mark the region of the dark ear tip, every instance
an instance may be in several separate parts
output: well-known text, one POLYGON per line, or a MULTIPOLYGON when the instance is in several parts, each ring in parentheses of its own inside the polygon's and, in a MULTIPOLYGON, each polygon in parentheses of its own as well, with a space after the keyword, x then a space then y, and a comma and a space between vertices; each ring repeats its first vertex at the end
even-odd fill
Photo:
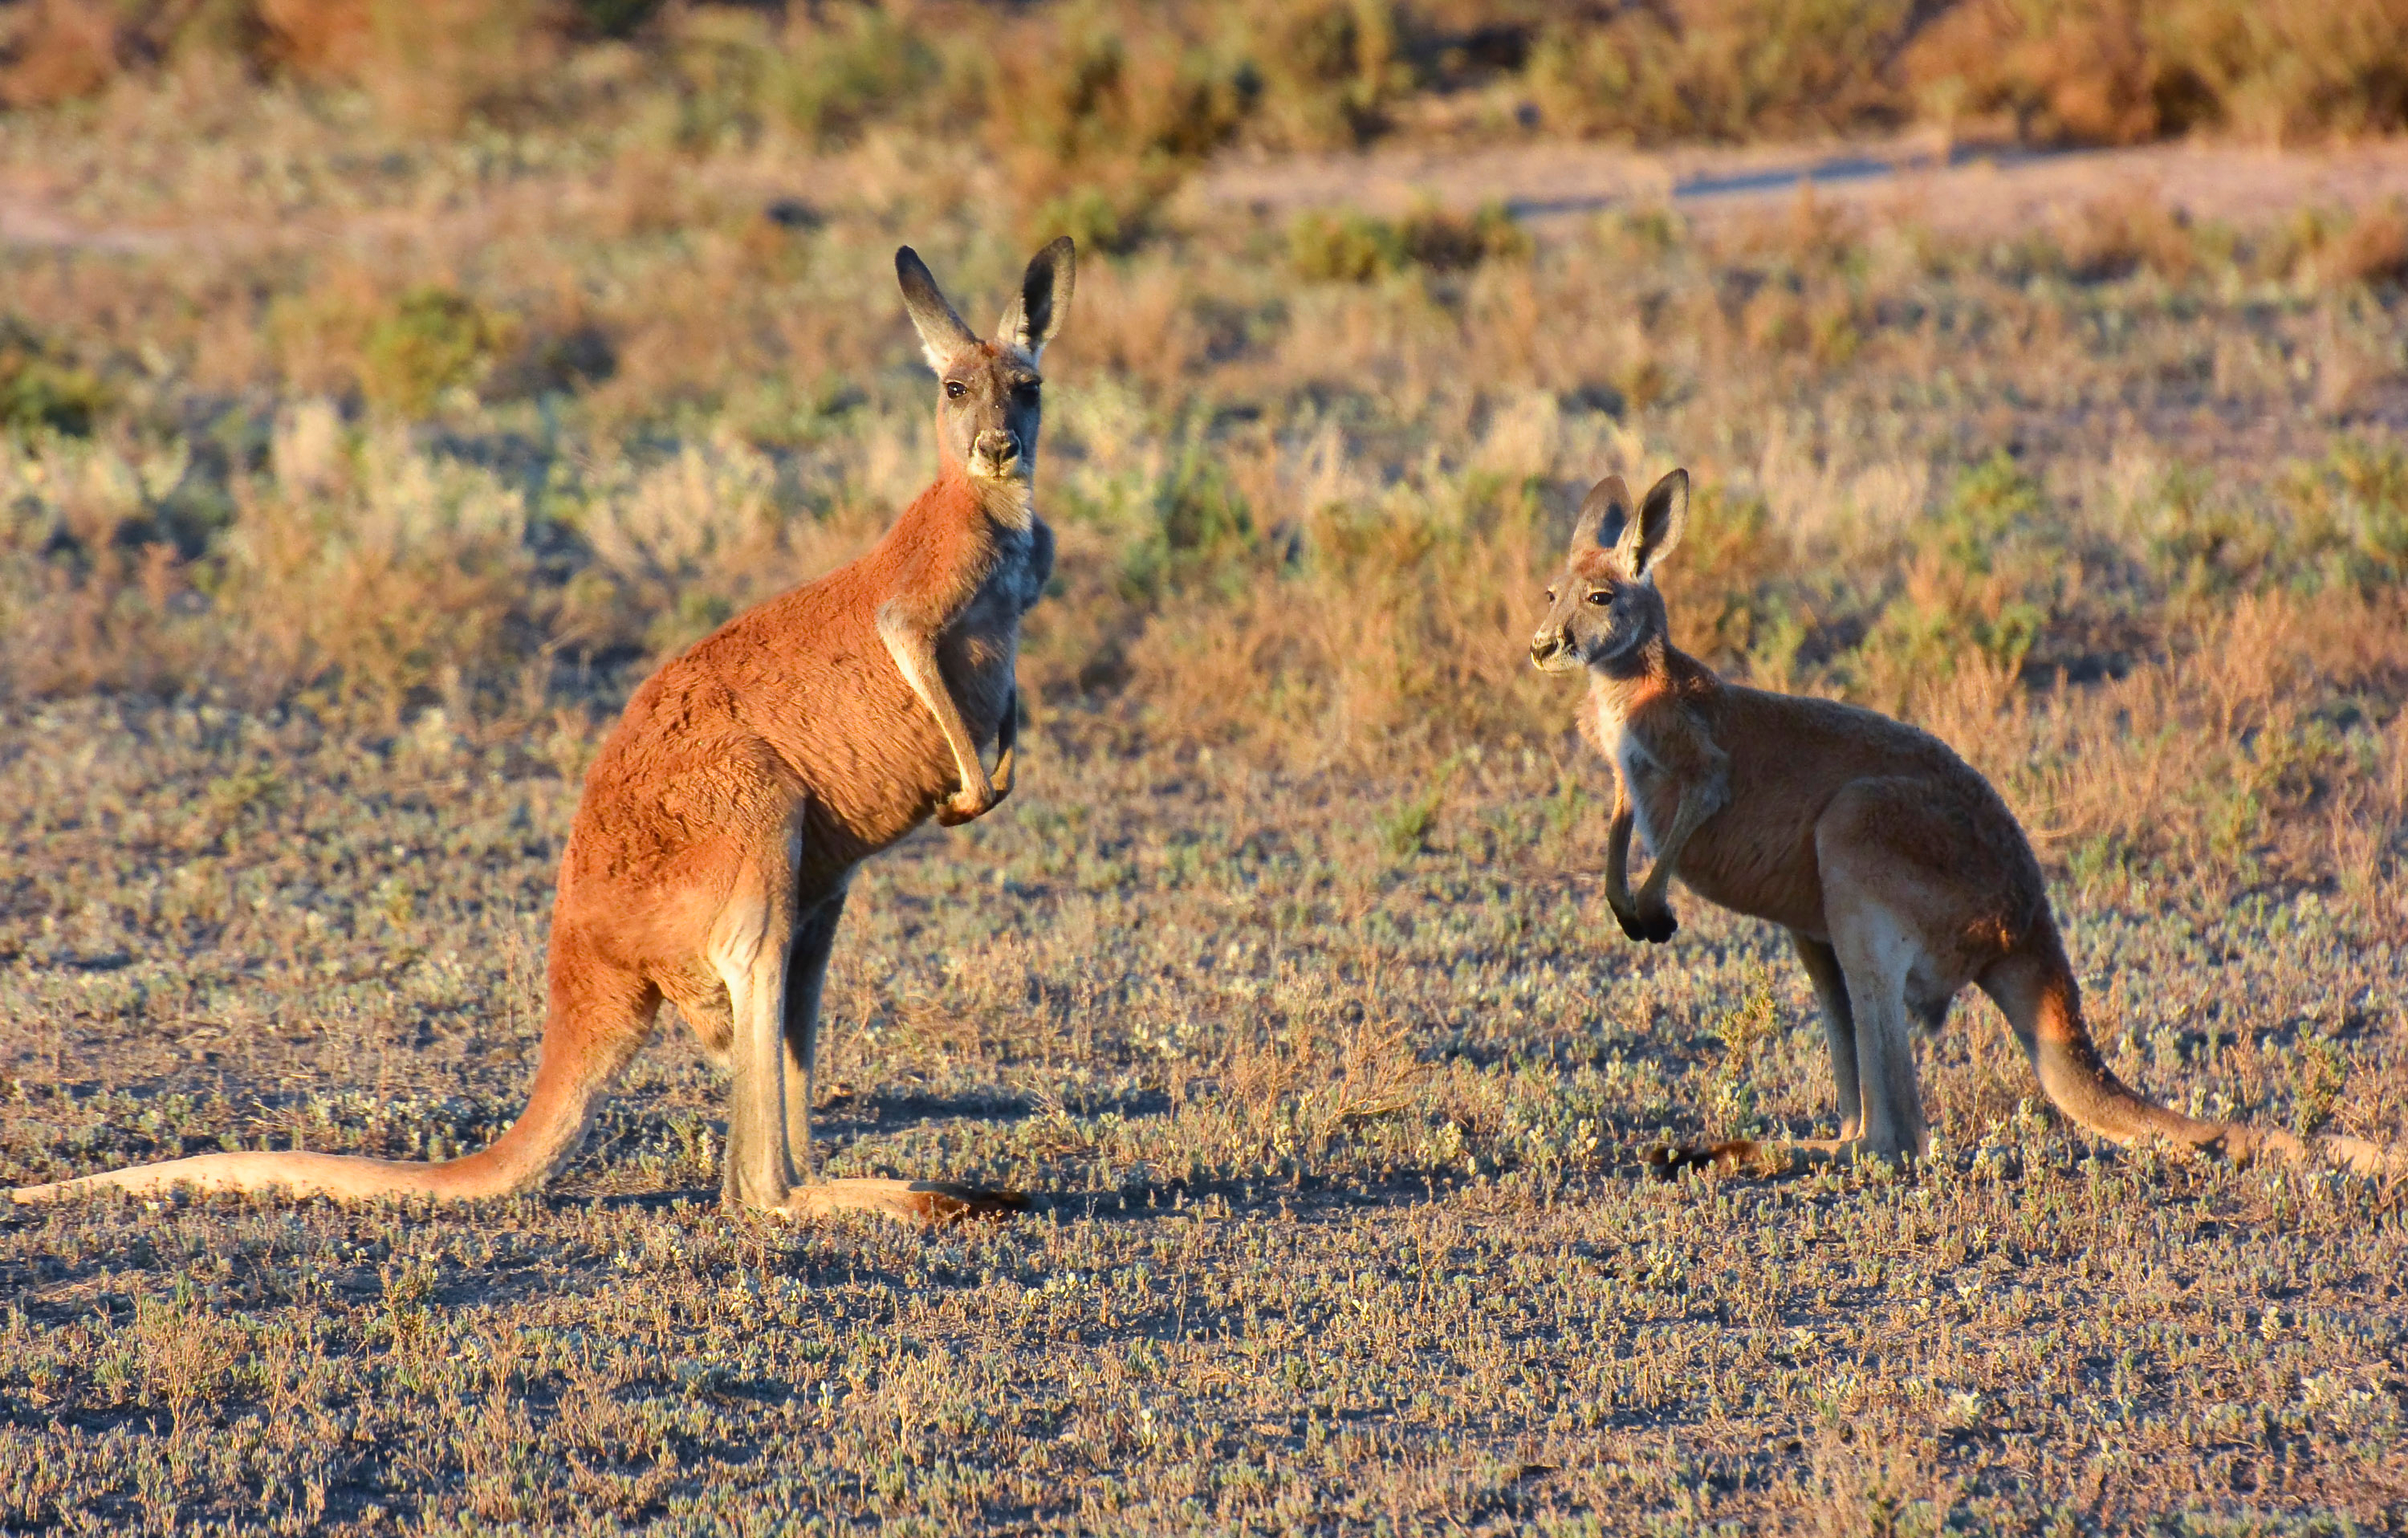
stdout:
POLYGON ((895 259, 896 267, 898 274, 907 274, 916 269, 924 269, 924 264, 914 249, 907 244, 897 247, 895 259))
POLYGON ((1032 281, 1041 274, 1059 277, 1075 271, 1075 245, 1069 236, 1058 237, 1042 248, 1029 263, 1028 277, 1032 281))
POLYGON ((1594 504, 1600 506, 1618 505, 1628 500, 1627 486, 1620 473, 1609 473, 1597 481, 1584 496, 1584 506, 1594 504))

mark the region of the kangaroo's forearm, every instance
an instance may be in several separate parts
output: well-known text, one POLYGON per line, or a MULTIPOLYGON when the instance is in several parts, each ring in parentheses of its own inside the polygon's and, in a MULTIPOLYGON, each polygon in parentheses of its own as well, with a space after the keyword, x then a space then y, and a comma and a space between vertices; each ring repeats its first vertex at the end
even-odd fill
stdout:
POLYGON ((932 638, 923 629, 903 619, 891 605, 879 615, 878 630, 899 671, 936 721, 954 758, 961 784, 967 790, 982 790, 990 785, 973 737, 939 666, 932 638))
POLYGON ((1633 911, 1628 865, 1634 823, 1634 812, 1627 794, 1617 781, 1614 807, 1607 832, 1605 881, 1608 904, 1618 913, 1627 913, 1633 911))
POLYGON ((1016 681, 1007 693, 996 736, 996 759, 991 779, 997 799, 1007 797, 1011 789, 1015 769, 1018 703, 1016 681))
POLYGON ((1697 828, 1720 805, 1722 798, 1706 786, 1691 785, 1683 789, 1670 828, 1667 832, 1660 848, 1654 851, 1655 860, 1636 897, 1636 905, 1641 913, 1660 907, 1684 846, 1697 828))

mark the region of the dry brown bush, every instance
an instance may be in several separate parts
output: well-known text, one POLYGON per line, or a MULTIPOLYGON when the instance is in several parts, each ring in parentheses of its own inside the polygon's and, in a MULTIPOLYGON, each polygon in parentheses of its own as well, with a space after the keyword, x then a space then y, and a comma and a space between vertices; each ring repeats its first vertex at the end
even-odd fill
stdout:
POLYGON ((106 0, 31 0, 7 20, 5 68, 0 68, 0 102, 11 107, 37 107, 88 95, 99 90, 119 73, 121 45, 119 10, 106 0))
POLYGON ((2389 132, 2408 124, 2408 95, 2401 89, 2397 63, 2408 39, 2408 7, 2396 0, 2285 0, 2254 6, 2211 0, 1970 0, 1949 7, 1915 38, 1902 61, 1903 77, 1924 108, 1939 118, 2004 111, 2024 136, 2045 142, 2131 143, 2204 127, 2273 142, 2324 136, 2389 132))

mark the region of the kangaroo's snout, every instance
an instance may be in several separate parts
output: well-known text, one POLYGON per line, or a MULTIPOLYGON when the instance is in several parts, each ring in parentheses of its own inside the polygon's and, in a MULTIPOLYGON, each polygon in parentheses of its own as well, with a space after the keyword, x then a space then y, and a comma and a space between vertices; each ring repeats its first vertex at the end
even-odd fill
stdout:
POLYGON ((1568 640, 1560 629, 1551 627, 1536 632, 1530 643, 1530 653, 1533 665, 1543 670, 1553 670, 1569 649, 1568 640))
POLYGON ((972 445, 971 455, 972 468, 982 474, 996 476, 1010 472, 1017 467, 1021 457, 1021 447, 1015 435, 1008 430, 992 428, 979 432, 972 445))

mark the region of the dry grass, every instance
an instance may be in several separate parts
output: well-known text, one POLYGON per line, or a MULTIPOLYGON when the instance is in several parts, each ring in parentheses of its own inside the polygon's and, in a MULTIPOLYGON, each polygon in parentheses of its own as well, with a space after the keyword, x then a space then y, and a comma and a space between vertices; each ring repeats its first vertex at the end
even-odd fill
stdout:
MULTIPOLYGON (((468 1214, 238 1203, 94 1204, 0 1219, 0 1526, 12 1531, 699 1529, 777 1523, 942 1530, 2389 1531, 2407 1520, 2408 1229, 2397 1189, 2095 1151, 2046 1115, 1996 1017, 1972 1005, 1923 1049, 1940 1149, 1919 1172, 1660 1188, 1635 1174, 1653 1138, 1828 1129, 1830 1087, 1808 986, 1773 935, 1690 902, 1667 950, 1615 941, 1596 885, 1605 781, 1522 646, 1576 496, 1598 473, 1690 465, 1701 494, 1668 584, 1684 641, 1739 676, 1871 702, 1940 730, 2000 783, 2042 847, 2105 1049, 2120 1073, 2193 1111, 2408 1138, 2408 348, 2397 209, 2309 209, 2271 227, 2221 230, 2128 201, 1978 247, 1856 224, 1816 202, 1703 236, 1642 210, 1537 242, 1504 220, 1182 224, 1140 144, 1216 122, 1229 59, 1198 29, 1168 76, 1130 31, 1086 104, 1030 110, 1078 144, 1028 160, 1019 129, 934 138, 870 110, 895 66, 959 84, 941 11, 828 11, 793 19, 678 8, 617 46, 589 8, 565 70, 470 87, 408 128, 366 98, 164 62, 77 106, 0 119, 0 182, 49 186, 104 241, 0 258, 0 1181, 263 1141, 426 1157, 481 1143, 524 1095, 551 876, 585 762, 633 681, 730 611, 860 551, 927 473, 926 381, 892 295, 891 248, 908 237, 975 304, 999 297, 1043 194, 1143 226, 1117 255, 1091 255, 1056 353, 1040 483, 1062 558, 1021 666, 1036 723, 1020 795, 966 831, 921 836, 863 873, 830 983, 829 1168, 1018 1184, 1044 1196, 1037 1219, 939 1235, 731 1219, 712 1206, 721 1084, 673 1038, 650 1051, 557 1192, 468 1214), (762 68, 809 33, 815 65, 769 129, 762 68)), ((1367 116, 1292 120, 1283 136, 1413 131, 1417 30, 1477 18, 1356 7, 1297 65, 1367 116)), ((293 71, 334 70, 361 36, 291 43, 293 71)))

